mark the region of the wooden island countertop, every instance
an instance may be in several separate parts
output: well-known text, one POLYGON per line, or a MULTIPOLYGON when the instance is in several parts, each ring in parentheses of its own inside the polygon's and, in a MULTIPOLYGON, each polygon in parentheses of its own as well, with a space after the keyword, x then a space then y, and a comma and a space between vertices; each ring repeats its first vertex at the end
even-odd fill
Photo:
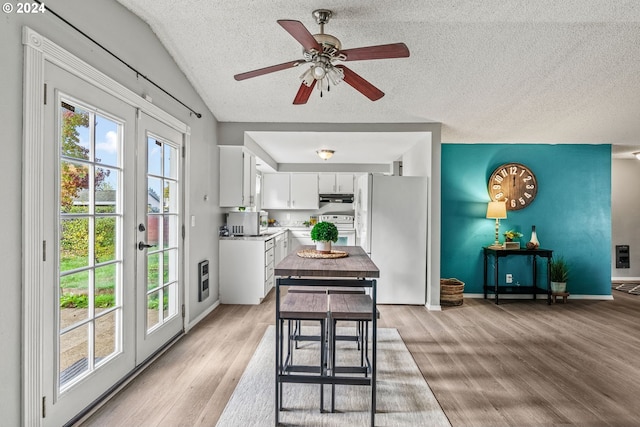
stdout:
POLYGON ((333 246, 334 250, 344 251, 348 253, 348 257, 329 259, 307 258, 303 258, 297 255, 297 251, 305 249, 314 249, 313 245, 305 245, 297 248, 288 255, 279 263, 275 267, 274 274, 283 277, 299 276, 318 277, 364 278, 379 278, 379 270, 364 250, 359 246, 333 246))

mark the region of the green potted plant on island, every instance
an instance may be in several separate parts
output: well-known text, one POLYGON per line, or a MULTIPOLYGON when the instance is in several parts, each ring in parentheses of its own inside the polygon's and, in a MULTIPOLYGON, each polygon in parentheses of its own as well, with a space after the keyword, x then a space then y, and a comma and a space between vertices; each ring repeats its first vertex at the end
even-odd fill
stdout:
POLYGON ((552 257, 550 267, 550 275, 551 287, 552 293, 562 293, 566 292, 566 282, 567 284, 569 270, 568 265, 564 258, 561 256, 556 257, 552 257))
POLYGON ((332 223, 328 222, 317 222, 312 229, 310 235, 311 239, 316 243, 316 250, 320 253, 331 253, 331 242, 337 242, 338 238, 338 230, 336 226, 332 223))

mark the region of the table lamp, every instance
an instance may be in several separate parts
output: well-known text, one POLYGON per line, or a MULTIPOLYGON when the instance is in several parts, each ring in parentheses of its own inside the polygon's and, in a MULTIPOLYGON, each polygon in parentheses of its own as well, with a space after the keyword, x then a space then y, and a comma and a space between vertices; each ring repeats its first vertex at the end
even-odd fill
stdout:
POLYGON ((486 218, 491 219, 495 219, 495 241, 493 245, 489 246, 489 248, 494 249, 498 249, 503 248, 499 242, 499 220, 507 218, 506 210, 506 206, 505 202, 492 201, 488 203, 486 218))

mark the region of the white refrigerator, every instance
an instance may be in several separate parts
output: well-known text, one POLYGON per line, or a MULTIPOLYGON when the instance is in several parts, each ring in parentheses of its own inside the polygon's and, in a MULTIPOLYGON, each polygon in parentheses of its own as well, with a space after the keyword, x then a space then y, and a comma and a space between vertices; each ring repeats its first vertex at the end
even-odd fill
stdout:
POLYGON ((427 212, 427 179, 423 177, 388 176, 373 174, 367 174, 358 178, 355 201, 355 213, 356 243, 367 252, 380 271, 380 276, 377 282, 377 302, 381 304, 414 304, 424 305, 426 301, 427 212))

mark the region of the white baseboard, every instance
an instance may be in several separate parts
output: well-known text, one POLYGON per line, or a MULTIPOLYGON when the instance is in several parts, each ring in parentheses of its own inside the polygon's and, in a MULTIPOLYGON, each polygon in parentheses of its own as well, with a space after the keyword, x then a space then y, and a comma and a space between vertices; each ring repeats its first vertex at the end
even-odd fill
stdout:
POLYGON ((441 305, 437 305, 425 304, 425 307, 430 311, 442 311, 442 309, 441 305))
POLYGON ((611 279, 612 283, 613 281, 632 282, 640 281, 640 277, 612 277, 611 279))
POLYGON ((218 300, 197 317, 191 321, 191 322, 186 325, 185 332, 186 333, 198 323, 201 321, 220 305, 220 300, 218 300))

